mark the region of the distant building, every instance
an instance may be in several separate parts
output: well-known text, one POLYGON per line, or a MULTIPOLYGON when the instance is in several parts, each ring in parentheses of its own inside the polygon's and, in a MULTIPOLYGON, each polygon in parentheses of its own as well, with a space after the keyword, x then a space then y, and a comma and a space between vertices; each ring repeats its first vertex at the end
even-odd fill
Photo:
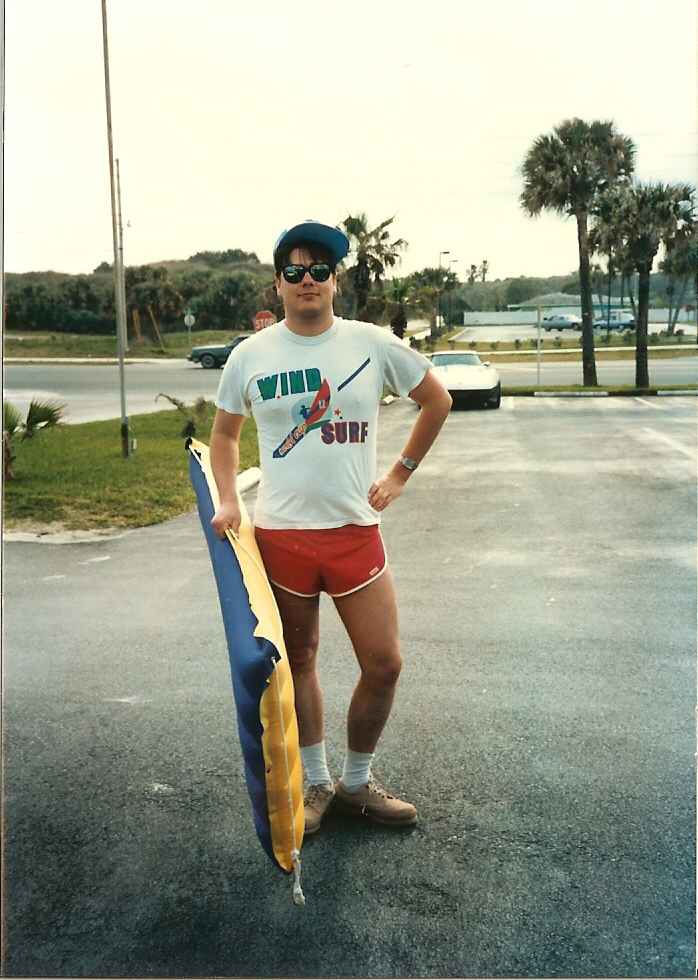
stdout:
POLYGON ((581 307, 581 296, 556 292, 533 297, 515 304, 508 304, 507 309, 512 310, 531 309, 535 309, 539 306, 544 308, 553 307, 561 307, 573 309, 581 307))
MULTIPOLYGON (((538 306, 544 309, 558 313, 578 313, 581 309, 581 296, 556 292, 537 296, 515 304, 508 304, 507 309, 512 311, 521 310, 536 310, 538 306)), ((611 309, 621 309, 619 298, 611 296, 611 309)), ((597 309, 601 308, 598 302, 593 298, 593 308, 597 309)), ((605 298, 602 305, 603 311, 607 309, 608 304, 605 298)), ((623 308, 628 307, 627 302, 623 308)))

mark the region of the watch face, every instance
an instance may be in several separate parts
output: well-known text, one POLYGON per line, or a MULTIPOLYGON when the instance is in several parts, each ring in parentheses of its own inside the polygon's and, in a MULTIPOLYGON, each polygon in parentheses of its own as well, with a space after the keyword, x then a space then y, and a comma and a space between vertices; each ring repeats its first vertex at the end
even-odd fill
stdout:
POLYGON ((407 457, 401 457, 401 462, 403 466, 410 470, 415 470, 418 464, 415 460, 407 457))

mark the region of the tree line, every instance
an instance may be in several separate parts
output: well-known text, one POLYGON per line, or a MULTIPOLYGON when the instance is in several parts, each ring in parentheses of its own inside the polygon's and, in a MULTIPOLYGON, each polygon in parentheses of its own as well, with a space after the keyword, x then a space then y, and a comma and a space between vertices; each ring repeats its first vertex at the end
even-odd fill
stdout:
MULTIPOLYGON (((401 336, 409 320, 427 318, 436 334, 443 324, 461 325, 465 310, 503 310, 545 292, 560 292, 581 297, 583 325, 582 338, 585 384, 595 384, 592 289, 597 291, 597 306, 617 295, 637 309, 638 379, 646 378, 646 339, 651 277, 657 253, 662 245, 665 257, 653 279, 655 303, 679 309, 691 292, 698 296, 698 255, 694 188, 689 185, 642 184, 633 180, 635 148, 631 139, 616 132, 613 123, 572 119, 535 140, 523 164, 522 208, 532 217, 547 209, 575 218, 580 260, 578 270, 566 276, 509 278, 487 281, 491 263, 486 259, 470 264, 463 283, 449 265, 428 267, 405 276, 390 276, 410 244, 392 233, 393 215, 373 227, 365 213, 347 216, 341 224, 350 239, 350 257, 338 270, 338 295, 334 306, 338 315, 389 324, 401 336)), ((137 343, 150 331, 157 340, 160 332, 181 330, 185 310, 196 315, 196 329, 252 329, 254 313, 269 308, 279 319, 284 313, 275 291, 273 267, 240 248, 200 252, 183 261, 127 267, 125 271, 127 319, 130 337, 137 343)), ((6 275, 5 323, 11 329, 112 334, 116 328, 112 266, 104 261, 89 276, 44 272, 6 275)))

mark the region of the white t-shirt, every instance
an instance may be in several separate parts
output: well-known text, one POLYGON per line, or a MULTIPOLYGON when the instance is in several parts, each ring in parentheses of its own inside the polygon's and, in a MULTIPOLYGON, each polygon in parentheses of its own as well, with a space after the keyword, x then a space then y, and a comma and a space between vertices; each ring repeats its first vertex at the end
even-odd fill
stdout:
POLYGON ((233 414, 252 415, 257 423, 261 476, 255 512, 255 524, 267 529, 315 529, 339 527, 348 524, 371 525, 380 523, 380 514, 368 505, 367 495, 376 473, 376 434, 379 406, 385 383, 404 397, 422 381, 430 365, 428 359, 410 348, 386 329, 371 324, 334 317, 332 326, 319 336, 308 337, 295 334, 282 321, 255 334, 234 349, 225 365, 215 400, 217 407, 233 414))

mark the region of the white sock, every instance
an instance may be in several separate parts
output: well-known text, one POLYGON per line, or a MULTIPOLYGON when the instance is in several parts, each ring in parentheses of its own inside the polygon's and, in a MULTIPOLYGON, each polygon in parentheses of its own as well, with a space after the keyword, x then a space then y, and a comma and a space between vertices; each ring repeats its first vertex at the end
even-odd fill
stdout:
POLYGON ((368 783, 370 776, 371 763, 374 757, 374 753, 359 753, 347 748, 341 780, 344 787, 350 792, 356 792, 368 783))
POLYGON ((326 755, 325 740, 310 746, 301 746, 300 751, 301 757, 307 780, 310 785, 314 785, 325 784, 330 786, 334 785, 328 769, 326 755))

